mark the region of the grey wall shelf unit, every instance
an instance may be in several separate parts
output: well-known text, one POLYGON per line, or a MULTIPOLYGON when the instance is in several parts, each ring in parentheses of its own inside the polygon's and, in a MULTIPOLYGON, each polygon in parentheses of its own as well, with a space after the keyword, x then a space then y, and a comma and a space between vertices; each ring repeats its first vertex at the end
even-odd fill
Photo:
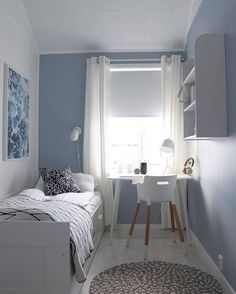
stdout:
POLYGON ((195 54, 194 59, 190 59, 184 62, 183 67, 183 73, 184 81, 182 86, 183 90, 184 109, 183 113, 184 119, 184 140, 199 140, 208 139, 216 137, 227 137, 227 116, 226 93, 226 81, 225 58, 225 49, 224 34, 206 34, 201 36, 196 40, 195 47, 195 54))

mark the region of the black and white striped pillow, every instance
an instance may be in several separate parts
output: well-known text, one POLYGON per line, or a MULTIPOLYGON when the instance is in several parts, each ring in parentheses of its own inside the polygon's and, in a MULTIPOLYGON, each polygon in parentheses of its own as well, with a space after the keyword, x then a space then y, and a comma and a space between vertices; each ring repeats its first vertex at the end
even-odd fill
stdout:
POLYGON ((41 173, 44 183, 45 189, 45 193, 46 195, 51 196, 59 194, 67 193, 71 192, 72 193, 76 193, 80 192, 80 189, 78 185, 77 185, 73 176, 70 168, 66 168, 62 170, 50 169, 45 168, 41 168, 41 173))

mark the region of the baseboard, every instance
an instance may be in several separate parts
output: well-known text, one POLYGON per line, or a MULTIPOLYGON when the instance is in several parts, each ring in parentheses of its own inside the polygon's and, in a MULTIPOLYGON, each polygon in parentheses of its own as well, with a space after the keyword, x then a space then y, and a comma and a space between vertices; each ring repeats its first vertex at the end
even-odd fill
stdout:
POLYGON ((212 272, 216 278, 222 285, 224 290, 224 294, 236 294, 236 293, 232 287, 226 279, 213 260, 208 253, 199 240, 193 232, 191 230, 191 238, 192 244, 196 246, 199 250, 202 256, 207 262, 211 268, 212 272))

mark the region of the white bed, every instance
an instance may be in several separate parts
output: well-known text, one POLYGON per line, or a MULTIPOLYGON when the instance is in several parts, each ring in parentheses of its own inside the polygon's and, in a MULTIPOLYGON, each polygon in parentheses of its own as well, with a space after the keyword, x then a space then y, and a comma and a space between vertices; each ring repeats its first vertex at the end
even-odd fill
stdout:
MULTIPOLYGON (((91 257, 89 258, 84 266, 84 269, 86 273, 89 271, 90 266, 92 262, 98 246, 104 232, 103 211, 103 201, 100 193, 99 192, 95 192, 94 197, 86 208, 86 209, 90 214, 92 218, 95 233, 93 237, 94 250, 92 253, 91 257)), ((78 294, 83 284, 78 284, 76 280, 74 273, 73 275, 73 270, 72 261, 71 263, 71 279, 72 277, 71 284, 71 290, 70 294, 78 294)))
MULTIPOLYGON (((68 222, 34 221, 27 221, 0 221, 0 294, 54 294, 78 294, 81 286, 76 280, 74 272, 74 268, 70 252, 70 225, 68 222)), ((94 249, 91 256, 84 264, 84 271, 87 273, 104 230, 103 219, 103 203, 102 198, 99 192, 94 192, 89 202, 83 207, 91 216, 94 229, 93 241, 94 249)))

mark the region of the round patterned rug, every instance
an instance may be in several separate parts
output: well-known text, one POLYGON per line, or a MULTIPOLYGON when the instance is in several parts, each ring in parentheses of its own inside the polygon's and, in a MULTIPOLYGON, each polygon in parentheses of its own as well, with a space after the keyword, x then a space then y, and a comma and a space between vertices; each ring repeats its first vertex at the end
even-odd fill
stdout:
POLYGON ((130 293, 134 294, 220 294, 224 293, 219 283, 213 276, 198 269, 187 265, 184 265, 159 261, 150 261, 148 262, 142 262, 122 264, 109 269, 102 272, 93 279, 90 288, 90 294, 126 294, 130 293))

